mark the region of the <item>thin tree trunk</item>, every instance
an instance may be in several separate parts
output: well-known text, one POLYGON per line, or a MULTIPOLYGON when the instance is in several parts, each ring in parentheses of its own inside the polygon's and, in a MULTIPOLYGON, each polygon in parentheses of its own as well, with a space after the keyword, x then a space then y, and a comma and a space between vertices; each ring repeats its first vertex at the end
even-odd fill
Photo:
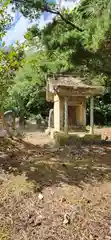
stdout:
POLYGON ((20 127, 23 127, 24 129, 25 125, 24 113, 22 111, 20 112, 19 123, 20 127))

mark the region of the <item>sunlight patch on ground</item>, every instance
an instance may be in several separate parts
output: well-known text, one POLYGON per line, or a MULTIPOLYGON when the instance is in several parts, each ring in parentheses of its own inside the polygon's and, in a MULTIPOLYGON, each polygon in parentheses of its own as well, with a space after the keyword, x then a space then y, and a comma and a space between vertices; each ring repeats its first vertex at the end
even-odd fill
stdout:
POLYGON ((32 182, 28 182, 26 179, 25 175, 19 175, 15 176, 11 176, 11 178, 10 179, 3 182, 0 187, 0 198, 5 199, 9 197, 11 195, 19 196, 21 193, 25 193, 30 192, 32 191, 34 186, 32 182))

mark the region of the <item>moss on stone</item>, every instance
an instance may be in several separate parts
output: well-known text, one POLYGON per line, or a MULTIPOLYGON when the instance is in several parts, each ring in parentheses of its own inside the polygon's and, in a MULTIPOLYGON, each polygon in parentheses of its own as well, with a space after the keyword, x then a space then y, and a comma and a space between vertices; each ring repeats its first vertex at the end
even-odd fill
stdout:
POLYGON ((85 136, 81 137, 80 136, 75 134, 73 135, 66 134, 63 132, 55 132, 54 135, 54 140, 56 145, 64 146, 65 145, 75 145, 87 143, 87 144, 91 143, 89 144, 93 143, 97 143, 101 141, 101 135, 96 135, 86 134, 85 136))

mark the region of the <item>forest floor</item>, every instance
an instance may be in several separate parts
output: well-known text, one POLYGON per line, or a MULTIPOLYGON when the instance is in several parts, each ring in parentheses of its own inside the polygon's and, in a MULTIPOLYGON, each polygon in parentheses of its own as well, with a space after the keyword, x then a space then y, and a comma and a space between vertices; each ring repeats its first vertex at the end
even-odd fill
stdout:
POLYGON ((0 138, 0 240, 83 240, 111 240, 111 143, 102 145, 75 146, 56 148, 49 144, 49 140, 48 137, 44 137, 44 133, 36 133, 32 132, 25 135, 23 139, 17 138, 12 139, 4 138, 0 138))

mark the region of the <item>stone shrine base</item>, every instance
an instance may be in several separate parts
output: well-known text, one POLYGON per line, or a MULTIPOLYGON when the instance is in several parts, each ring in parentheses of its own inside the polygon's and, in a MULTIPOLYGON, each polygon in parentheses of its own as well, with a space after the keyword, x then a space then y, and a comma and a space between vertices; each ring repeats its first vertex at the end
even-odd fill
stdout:
POLYGON ((44 132, 48 135, 50 135, 51 140, 52 140, 56 143, 62 145, 71 145, 76 144, 81 142, 82 143, 88 143, 86 144, 93 143, 100 143, 101 139, 101 134, 90 134, 90 132, 84 131, 74 131, 76 132, 69 131, 68 134, 66 134, 62 131, 59 132, 54 129, 55 128, 49 128, 51 129, 46 129, 46 132, 44 132))

